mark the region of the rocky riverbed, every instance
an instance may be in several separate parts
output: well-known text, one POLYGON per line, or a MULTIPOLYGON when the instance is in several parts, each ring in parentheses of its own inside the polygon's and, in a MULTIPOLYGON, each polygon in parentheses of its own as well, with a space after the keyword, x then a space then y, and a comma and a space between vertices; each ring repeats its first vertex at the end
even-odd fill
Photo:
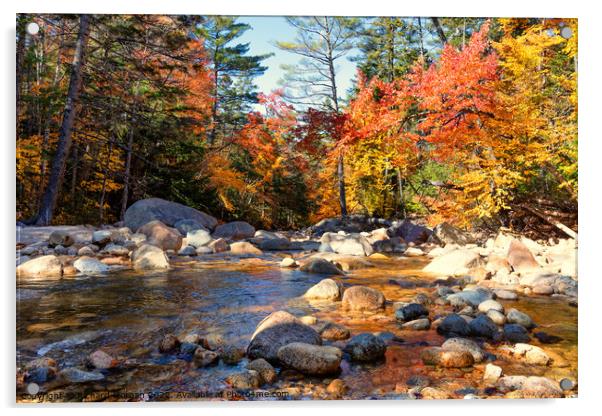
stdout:
POLYGON ((577 395, 577 296, 576 243, 571 239, 537 242, 503 231, 493 236, 472 236, 443 223, 433 230, 410 221, 394 222, 360 216, 326 220, 303 232, 274 232, 258 230, 243 222, 221 224, 206 214, 165 200, 142 200, 130 207, 124 224, 104 227, 17 227, 17 400, 22 401, 123 401, 206 400, 522 398, 541 397, 573 397, 577 395))

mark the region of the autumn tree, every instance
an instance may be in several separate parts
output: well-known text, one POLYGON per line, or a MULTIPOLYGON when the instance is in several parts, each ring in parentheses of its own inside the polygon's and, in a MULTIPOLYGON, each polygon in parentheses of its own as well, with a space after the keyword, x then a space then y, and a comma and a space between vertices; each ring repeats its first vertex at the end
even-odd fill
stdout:
POLYGON ((267 68, 261 63, 271 55, 249 55, 249 44, 235 43, 243 34, 251 28, 248 24, 238 22, 236 17, 224 16, 208 16, 197 26, 196 34, 204 43, 211 68, 211 74, 213 81, 212 104, 211 114, 212 122, 208 136, 208 140, 210 145, 241 127, 245 123, 246 114, 250 109, 249 105, 257 101, 256 88, 252 81, 256 77, 264 73, 267 68))
MULTIPOLYGON (((337 114, 341 111, 341 106, 336 75, 336 65, 337 61, 347 55, 353 47, 355 33, 359 23, 357 19, 337 17, 291 17, 286 20, 297 29, 297 39, 293 42, 277 42, 277 46, 281 49, 293 53, 302 57, 299 64, 284 67, 288 72, 284 82, 291 87, 285 91, 288 100, 294 103, 307 105, 337 114)), ((337 172, 339 200, 341 215, 347 216, 347 208, 345 190, 344 153, 339 147, 337 158, 337 172)), ((340 139, 333 130, 332 140, 336 143, 340 139)))

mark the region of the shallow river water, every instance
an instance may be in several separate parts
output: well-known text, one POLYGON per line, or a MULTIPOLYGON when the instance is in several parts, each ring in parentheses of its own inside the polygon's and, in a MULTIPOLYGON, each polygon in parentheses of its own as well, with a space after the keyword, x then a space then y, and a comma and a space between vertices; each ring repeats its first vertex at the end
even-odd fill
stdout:
MULTIPOLYGON (((344 359, 339 376, 349 388, 344 398, 407 398, 405 383, 414 376, 427 376, 432 385, 444 389, 459 399, 470 392, 483 397, 497 397, 482 386, 483 364, 477 365, 470 371, 454 369, 441 370, 422 365, 419 352, 427 345, 440 345, 445 339, 433 331, 403 331, 393 318, 393 301, 410 301, 417 293, 432 294, 434 277, 420 272, 428 260, 421 258, 403 258, 373 261, 377 267, 351 271, 341 279, 346 287, 359 284, 381 289, 387 300, 386 310, 382 314, 370 315, 351 314, 341 311, 340 302, 309 303, 299 297, 310 287, 326 277, 278 267, 279 256, 267 256, 260 259, 225 257, 176 262, 170 271, 144 274, 125 270, 105 276, 80 276, 53 281, 17 282, 17 367, 42 356, 53 358, 61 368, 74 367, 85 369, 83 363, 90 353, 100 348, 125 363, 105 373, 106 379, 96 382, 65 385, 42 385, 40 393, 48 393, 44 400, 68 401, 109 400, 189 400, 222 393, 228 389, 224 381, 229 374, 241 371, 249 361, 245 359, 235 366, 222 364, 198 369, 178 355, 159 354, 157 346, 166 333, 181 335, 191 333, 219 335, 230 343, 246 347, 257 324, 271 312, 283 309, 297 316, 311 315, 348 326, 352 335, 362 332, 390 332, 395 336, 389 343, 384 362, 369 364, 351 364, 344 359), (405 282, 405 287, 392 283, 392 279, 405 282)), ((551 378, 577 377, 577 310, 564 299, 545 297, 521 297, 517 302, 501 301, 506 308, 514 307, 531 315, 540 330, 560 338, 556 343, 543 346, 546 350, 560 354, 567 362, 561 367, 534 367, 500 358, 496 362, 506 374, 547 376, 551 378)), ((285 373, 267 390, 286 390, 286 397, 298 399, 329 398, 324 389, 330 380, 285 373)), ((17 387, 17 400, 31 401, 24 386, 17 387)), ((431 318, 446 308, 432 305, 431 318)), ((495 354, 495 346, 486 345, 484 349, 495 354)))

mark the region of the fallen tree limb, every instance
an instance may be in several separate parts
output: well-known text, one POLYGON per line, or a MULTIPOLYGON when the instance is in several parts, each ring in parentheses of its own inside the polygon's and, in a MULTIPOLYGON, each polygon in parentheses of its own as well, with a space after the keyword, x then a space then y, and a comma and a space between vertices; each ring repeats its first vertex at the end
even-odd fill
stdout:
POLYGON ((521 204, 516 206, 527 211, 535 215, 543 220, 549 224, 550 224, 557 228, 573 239, 577 239, 577 233, 565 225, 551 218, 540 212, 536 209, 523 204, 521 204))

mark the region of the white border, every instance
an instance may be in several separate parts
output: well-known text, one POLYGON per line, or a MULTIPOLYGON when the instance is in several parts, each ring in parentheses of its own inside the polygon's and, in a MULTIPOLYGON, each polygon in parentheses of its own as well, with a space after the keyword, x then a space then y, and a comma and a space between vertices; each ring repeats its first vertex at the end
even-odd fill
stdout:
POLYGON ((218 412, 222 414, 244 414, 253 413, 287 415, 343 412, 350 414, 415 412, 439 415, 460 412, 473 414, 502 415, 531 414, 563 415, 600 414, 602 403, 601 361, 602 357, 600 297, 602 293, 602 268, 598 259, 602 249, 600 224, 602 165, 602 139, 600 75, 602 71, 600 63, 602 15, 593 1, 567 1, 547 0, 541 1, 509 0, 487 1, 431 0, 419 2, 363 0, 304 0, 300 1, 232 0, 215 0, 210 2, 201 0, 140 0, 136 1, 112 0, 93 1, 73 0, 36 1, 30 0, 6 1, 2 2, 2 83, 2 123, 3 131, 1 156, 5 159, 0 168, 5 196, 0 206, 3 211, 2 244, 1 254, 4 272, 0 275, 3 285, 4 306, 2 310, 4 339, 2 350, 1 405, 10 408, 9 413, 38 411, 51 415, 75 412, 93 414, 144 412, 148 414, 164 414, 167 407, 178 413, 218 412), (15 47, 14 36, 16 12, 107 13, 234 14, 240 15, 325 14, 335 15, 468 16, 504 16, 579 17, 579 132, 580 198, 579 273, 580 277, 579 338, 579 398, 570 400, 499 400, 422 402, 365 401, 344 402, 192 403, 180 404, 168 403, 120 405, 89 404, 85 406, 55 405, 47 407, 15 406, 14 373, 15 364, 14 227, 15 222, 14 147, 14 89, 15 47))

